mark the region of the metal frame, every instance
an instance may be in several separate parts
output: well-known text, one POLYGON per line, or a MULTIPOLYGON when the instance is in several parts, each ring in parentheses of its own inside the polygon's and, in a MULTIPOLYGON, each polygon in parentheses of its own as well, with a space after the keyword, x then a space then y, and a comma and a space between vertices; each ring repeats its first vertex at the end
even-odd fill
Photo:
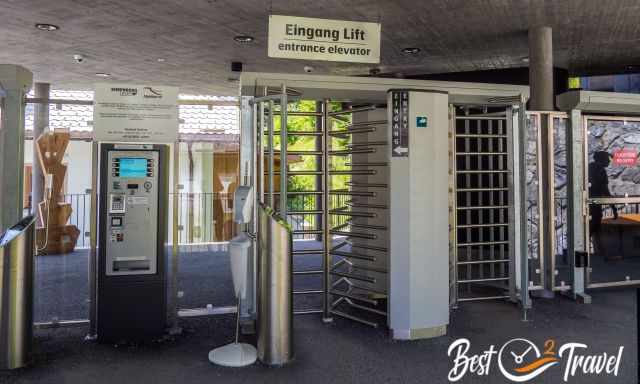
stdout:
POLYGON ((513 176, 510 169, 514 158, 512 148, 513 125, 509 123, 509 113, 468 115, 457 115, 453 104, 450 117, 452 169, 453 187, 451 191, 453 212, 451 224, 452 232, 452 283, 453 281, 451 304, 455 308, 459 302, 510 298, 515 302, 515 276, 513 272, 515 240, 511 231, 514 227, 513 209, 510 209, 505 222, 504 209, 513 206, 513 196, 509 196, 506 203, 501 195, 496 203, 491 193, 487 204, 473 205, 473 193, 480 199, 485 192, 501 192, 512 190, 513 176), (508 281, 507 287, 494 287, 506 290, 504 295, 487 295, 471 297, 461 297, 460 290, 464 285, 470 289, 471 285, 478 284, 491 286, 500 281, 508 281), (499 160, 498 166, 503 168, 495 169, 492 160, 488 170, 471 170, 471 157, 483 157, 486 156, 498 156, 499 160), (482 230, 478 235, 478 241, 471 241, 473 228, 489 228, 500 227, 497 241, 494 229, 490 231, 489 238, 485 239, 482 230), (473 175, 486 175, 490 175, 489 184, 471 188, 473 175), (478 214, 478 224, 472 224, 472 212, 482 212, 489 210, 489 223, 485 224, 482 214, 478 214), (466 230, 468 241, 459 244, 458 229, 466 230), (458 156, 464 156, 466 167, 462 170, 458 169, 457 164, 458 156), (457 217, 460 210, 466 213, 466 224, 459 224, 457 217), (459 153, 456 142, 459 138, 464 139, 464 151, 459 153), (466 204, 458 207, 458 193, 464 193, 466 204), (464 175, 466 188, 460 188, 458 183, 458 175, 464 175), (456 121, 464 121, 464 133, 458 133, 456 121), (466 248, 466 260, 459 260, 459 248, 466 248), (481 150, 482 139, 487 139, 488 150, 481 150), (472 141, 476 141, 480 152, 472 152, 472 141), (461 280, 458 275, 462 267, 466 272, 466 278, 461 280), (479 259, 474 259, 471 253, 479 248, 479 259), (484 246, 490 247, 490 255, 485 259, 484 246), (499 175, 499 184, 495 185, 493 175, 499 175), (482 122, 486 122, 487 132, 482 132, 482 122), (474 277, 473 268, 478 268, 479 276, 474 277), (485 266, 489 267, 489 276, 485 276, 485 266), (499 259, 494 258, 496 251, 502 255, 499 259), (494 148, 494 139, 498 140, 498 147, 494 148), (508 255, 505 248, 508 243, 509 247, 508 255), (504 268, 504 263, 508 263, 508 267, 504 268))
POLYGON ((589 203, 612 204, 635 203, 640 203, 640 197, 631 197, 625 198, 621 197, 615 198, 588 198, 588 165, 589 161, 588 157, 589 153, 588 142, 588 129, 590 120, 599 121, 627 121, 640 122, 640 117, 629 117, 582 114, 582 120, 584 135, 583 143, 584 147, 584 166, 584 198, 583 203, 585 215, 584 234, 586 252, 589 262, 589 267, 585 269, 584 280, 585 288, 590 289, 630 286, 640 286, 640 279, 630 280, 620 280, 594 283, 592 280, 593 269, 591 259, 592 256, 590 244, 590 235, 588 221, 589 203))
POLYGON ((556 291, 565 291, 571 287, 567 284, 556 285, 556 259, 555 196, 555 145, 554 129, 555 125, 555 119, 568 119, 568 115, 564 112, 550 111, 527 111, 527 116, 536 118, 537 123, 536 128, 536 170, 538 177, 537 185, 538 193, 538 236, 539 240, 538 247, 538 259, 539 267, 535 272, 540 274, 540 285, 534 285, 533 281, 529 281, 529 291, 545 290, 549 292, 556 291), (550 150, 545 154, 541 152, 543 136, 547 137, 547 146, 550 150), (546 184, 541 181, 542 172, 548 172, 550 176, 550 183, 546 184), (541 134, 545 125, 549 133, 545 135, 541 134))

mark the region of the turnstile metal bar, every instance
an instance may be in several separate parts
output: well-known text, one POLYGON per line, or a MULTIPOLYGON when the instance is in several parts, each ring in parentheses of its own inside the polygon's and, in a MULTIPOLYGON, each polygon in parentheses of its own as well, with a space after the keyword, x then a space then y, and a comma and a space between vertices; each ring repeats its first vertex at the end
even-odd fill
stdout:
POLYGON ((471 261, 460 261, 459 260, 458 265, 469 265, 480 264, 499 263, 507 263, 511 261, 508 259, 493 259, 491 260, 471 261))
POLYGON ((333 289, 329 292, 333 295, 351 299, 367 303, 373 305, 378 305, 378 301, 376 300, 351 294, 351 293, 335 289, 333 289))
POLYGON ((347 182, 346 185, 354 187, 371 188, 387 188, 388 186, 387 184, 379 183, 372 183, 352 182, 347 182))
MULTIPOLYGON (((297 176, 316 175, 321 175, 324 173, 321 171, 287 171, 286 175, 289 176, 297 176)), ((273 175, 277 176, 281 174, 282 173, 275 171, 277 172, 273 172, 273 175)), ((279 192, 274 192, 274 195, 279 195, 279 192)), ((265 176, 267 175, 269 174, 265 174, 265 176)))
POLYGON ((388 209, 388 206, 383 204, 371 204, 359 203, 352 200, 345 202, 345 204, 350 207, 362 208, 371 209, 388 209))
POLYGON ((368 212, 348 211, 344 210, 331 210, 330 209, 329 214, 336 215, 348 216, 359 217, 363 217, 374 218, 378 216, 374 213, 368 212))
POLYGON ((371 141, 369 142, 365 142, 351 143, 347 144, 347 147, 352 148, 358 147, 375 146, 384 146, 388 145, 388 141, 371 141))
POLYGON ((459 152, 455 154, 458 156, 506 156, 509 154, 506 152, 492 152, 494 153, 486 152, 459 152))
POLYGON ((322 249, 313 249, 311 250, 296 250, 292 251, 292 254, 295 255, 310 255, 321 254, 325 251, 322 249))
POLYGON ((331 136, 338 136, 338 137, 350 135, 352 134, 371 133, 376 131, 376 127, 365 127, 361 128, 351 128, 339 130, 336 130, 329 132, 330 137, 331 136))
MULTIPOLYGON (((287 195, 289 196, 302 195, 322 195, 323 192, 321 191, 287 191, 287 195)), ((279 195, 279 192, 274 192, 274 194, 279 195)))
POLYGON ((345 114, 351 114, 359 112, 371 111, 376 109, 376 105, 370 105, 372 106, 359 107, 355 108, 351 108, 343 110, 331 112, 330 111, 328 115, 331 117, 337 116, 345 114))
POLYGON ((347 284, 353 289, 371 293, 381 296, 387 297, 388 296, 387 292, 368 287, 364 287, 352 282, 347 279, 345 279, 347 284))
POLYGON ((298 215, 308 215, 317 214, 321 214, 324 212, 321 210, 300 210, 298 211, 291 211, 287 212, 288 217, 289 216, 298 215))
POLYGON ((366 255, 353 252, 339 251, 331 251, 330 253, 333 255, 347 258, 351 258, 360 260, 364 260, 372 262, 375 262, 377 258, 373 256, 366 255))
POLYGON ((294 315, 301 315, 318 314, 323 313, 323 310, 321 309, 308 309, 304 310, 294 310, 294 315))
POLYGON ((321 230, 295 230, 291 232, 293 233, 291 234, 296 235, 313 234, 317 234, 322 235, 324 232, 321 230))
POLYGON ((337 150, 329 151, 329 155, 334 156, 346 156, 354 154, 366 154, 373 153, 377 152, 375 148, 366 148, 364 149, 359 149, 341 150, 337 150))
POLYGON ((388 121, 386 120, 374 120, 370 121, 363 121, 365 122, 351 123, 353 124, 347 126, 347 128, 356 127, 368 126, 372 125, 376 125, 387 124, 388 121))
POLYGON ((461 302, 477 301, 484 300, 495 300, 504 299, 508 299, 511 297, 508 295, 498 295, 494 296, 485 296, 471 297, 467 297, 459 298, 458 301, 461 302))
POLYGON ((375 197, 376 193, 375 192, 363 191, 357 191, 349 190, 343 189, 345 190, 333 190, 328 193, 331 195, 345 195, 352 196, 371 197, 375 197))
POLYGON ((323 156, 323 151, 302 150, 294 150, 292 151, 287 151, 287 154, 290 155, 294 155, 303 156, 308 155, 319 156, 323 156))
POLYGON ((355 303, 354 303, 349 299, 345 299, 345 303, 346 302, 351 306, 355 308, 359 309, 379 315, 383 316, 387 316, 387 312, 377 309, 365 306, 355 303))
POLYGON ((371 267, 363 265, 349 264, 351 265, 353 269, 358 269, 364 271, 379 273, 383 274, 387 274, 388 270, 384 268, 371 267))
POLYGON ((387 226, 380 225, 362 224, 356 224, 352 223, 350 220, 346 222, 353 228, 360 228, 378 230, 388 230, 387 226))
MULTIPOLYGON (((273 172, 275 172, 275 166, 274 143, 274 122, 273 116, 271 112, 269 112, 269 117, 267 121, 268 137, 268 146, 269 166, 268 187, 269 185, 268 198, 269 196, 268 202, 270 207, 275 207, 274 200, 274 177, 273 172)), ((274 104, 273 100, 269 100, 269 111, 273 111, 274 104)))
POLYGON ((365 282, 370 283, 376 283, 376 279, 368 276, 338 271, 331 270, 330 274, 337 276, 344 277, 351 279, 365 282))
POLYGON ((311 290, 295 290, 292 292, 294 296, 295 295, 302 295, 319 294, 323 294, 324 292, 324 290, 313 290, 309 289, 311 290))
POLYGON ((353 238, 371 239, 372 240, 377 238, 378 237, 374 234, 362 233, 354 232, 340 231, 334 230, 330 230, 330 234, 335 235, 348 237, 353 238))
POLYGON ((483 282, 502 281, 507 281, 511 278, 507 277, 502 277, 498 278, 494 278, 476 279, 464 280, 460 280, 456 283, 460 284, 464 284, 475 283, 483 282))
POLYGON ((337 250, 342 248, 347 245, 351 245, 349 241, 347 240, 345 240, 336 245, 331 248, 330 252, 333 252, 337 250))
MULTIPOLYGON (((330 273, 331 267, 332 257, 329 252, 332 245, 332 239, 330 233, 330 216, 329 195, 331 176, 326 172, 321 176, 322 188, 323 192, 322 199, 322 208, 323 212, 321 220, 322 229, 325 234, 323 237, 323 251, 322 260, 323 278, 322 284, 324 292, 323 297, 323 321, 331 321, 331 296, 329 292, 331 288, 331 277, 330 273)), ((331 163, 329 157, 329 152, 331 145, 331 139, 330 135, 331 125, 329 122, 329 101, 325 99, 321 104, 322 119, 321 124, 323 134, 321 144, 324 155, 322 158, 322 170, 329 171, 331 163)))
MULTIPOLYGON (((290 116, 312 117, 314 116, 318 117, 322 116, 322 112, 315 112, 291 111, 287 111, 287 115, 290 116)), ((274 110, 272 114, 277 116, 281 115, 279 110, 274 110)))
POLYGON ((353 248, 357 248, 370 250, 382 252, 388 252, 388 249, 384 247, 375 246, 364 244, 351 244, 352 249, 353 248))
POLYGON ((373 175, 377 174, 377 170, 337 170, 333 171, 329 171, 330 176, 331 175, 373 175))
MULTIPOLYGON (((322 136, 322 132, 316 131, 288 131, 288 135, 291 136, 308 136, 317 137, 322 136)), ((280 131, 275 131, 274 134, 276 135, 280 134, 280 131)), ((290 115, 290 113, 287 114, 290 115)))
POLYGON ((323 270, 304 270, 302 271, 293 271, 293 274, 296 275, 314 275, 323 274, 323 270))

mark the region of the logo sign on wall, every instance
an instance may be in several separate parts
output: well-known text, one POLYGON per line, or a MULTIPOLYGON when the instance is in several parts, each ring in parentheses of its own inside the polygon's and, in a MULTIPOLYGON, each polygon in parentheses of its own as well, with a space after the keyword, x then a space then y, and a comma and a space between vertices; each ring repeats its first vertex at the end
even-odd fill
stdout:
POLYGON ((631 167, 636 165, 638 158, 638 154, 636 150, 631 148, 623 148, 618 150, 613 153, 613 164, 616 166, 622 166, 631 167))
POLYGON ((274 15, 269 17, 268 56, 275 58, 367 63, 380 63, 380 41, 381 27, 380 23, 346 21, 274 15))
POLYGON ((178 88, 174 87, 139 85, 105 83, 95 84, 94 113, 94 125, 93 133, 95 141, 165 143, 178 141, 178 110, 177 106, 178 88))

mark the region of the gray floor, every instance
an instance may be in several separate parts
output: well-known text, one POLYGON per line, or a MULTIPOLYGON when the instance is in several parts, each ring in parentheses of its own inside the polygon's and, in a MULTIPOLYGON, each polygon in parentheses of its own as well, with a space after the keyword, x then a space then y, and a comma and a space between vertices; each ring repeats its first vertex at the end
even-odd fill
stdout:
MULTIPOLYGON (((625 346, 619 377, 605 380, 601 377, 577 377, 571 382, 590 383, 636 383, 636 360, 635 293, 631 290, 596 292, 593 305, 580 305, 563 298, 536 301, 530 322, 520 322, 519 313, 511 304, 498 302, 468 303, 452 313, 449 335, 437 339, 411 342, 398 342, 390 340, 386 332, 341 320, 326 326, 316 316, 296 317, 295 322, 295 339, 297 358, 291 366, 277 369, 256 365, 243 369, 223 368, 211 365, 206 358, 210 349, 230 341, 233 330, 233 318, 229 316, 183 321, 185 334, 162 344, 120 348, 82 341, 86 329, 37 331, 35 361, 33 367, 0 376, 3 383, 205 383, 381 383, 393 382, 412 383, 445 383, 451 363, 446 354, 448 345, 458 337, 468 338, 473 342, 472 350, 478 352, 492 344, 499 345, 512 338, 527 337, 540 346, 547 338, 555 338, 558 343, 573 341, 589 344, 593 352, 616 351, 619 345, 625 346)), ((561 383, 562 369, 553 368, 532 382, 539 383, 561 383)), ((489 377, 469 377, 461 382, 484 383, 502 383, 506 381, 500 377, 495 366, 489 377)))
MULTIPOLYGON (((447 376, 452 364, 446 350, 453 340, 463 337, 472 340, 472 352, 479 353, 493 343, 497 347, 512 338, 526 337, 540 346, 549 338, 555 338, 557 343, 580 342, 589 345, 591 353, 615 352, 621 344, 625 347, 619 375, 615 378, 577 376, 569 382, 592 383, 637 383, 637 341, 635 291, 627 289, 594 292, 592 305, 582 305, 561 297, 549 300, 535 299, 529 322, 522 322, 517 307, 505 302, 465 303, 453 312, 448 335, 437 339, 411 342, 393 342, 386 332, 339 319, 330 325, 324 325, 315 314, 295 318, 296 360, 291 366, 277 369, 256 365, 243 369, 232 369, 213 366, 206 360, 209 349, 232 341, 234 316, 182 320, 184 334, 164 343, 120 348, 83 341, 86 328, 42 330, 36 332, 34 363, 32 367, 9 373, 0 373, 0 383, 205 383, 364 383, 368 384, 393 382, 412 383, 448 383, 447 376)), ((86 280, 86 255, 81 252, 73 255, 38 260, 39 273, 43 274, 39 282, 40 317, 46 318, 57 312, 71 318, 83 316, 86 302, 82 280, 86 280)), ((180 287, 184 291, 183 304, 198 304, 210 301, 223 302, 230 299, 228 272, 223 268, 226 258, 223 249, 194 249, 183 254, 180 275, 180 287)), ((495 363, 489 376, 479 377, 468 376, 462 383, 504 383, 495 363)), ((564 367, 554 367, 532 382, 539 383, 561 383, 564 367)))

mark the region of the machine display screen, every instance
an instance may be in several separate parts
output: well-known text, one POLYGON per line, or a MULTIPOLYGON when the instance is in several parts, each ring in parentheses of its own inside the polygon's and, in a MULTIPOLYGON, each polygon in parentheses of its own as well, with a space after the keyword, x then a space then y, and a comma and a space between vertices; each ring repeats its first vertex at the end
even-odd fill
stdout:
POLYGON ((119 158, 119 173, 120 177, 137 178, 143 178, 147 176, 147 158, 119 158))

